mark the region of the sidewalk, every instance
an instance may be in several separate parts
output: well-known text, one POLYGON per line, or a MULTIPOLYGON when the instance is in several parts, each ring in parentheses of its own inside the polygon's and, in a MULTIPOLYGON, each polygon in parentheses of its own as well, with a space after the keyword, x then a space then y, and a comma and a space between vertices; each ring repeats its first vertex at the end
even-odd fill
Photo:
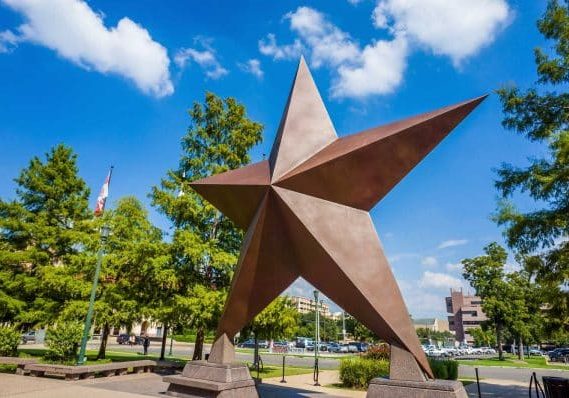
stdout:
POLYGON ((281 378, 263 379, 263 385, 277 386, 288 391, 289 395, 278 395, 281 396, 295 396, 295 395, 291 395, 293 388, 304 392, 298 394, 296 396, 307 396, 307 397, 318 394, 321 396, 324 394, 337 397, 345 397, 364 398, 366 395, 366 391, 358 391, 329 387, 333 384, 339 383, 339 372, 332 370, 320 371, 319 378, 320 387, 314 386, 313 375, 311 374, 307 374, 291 376, 285 378, 287 383, 280 383, 281 378))
MULTIPOLYGON (((164 397, 168 384, 162 381, 162 375, 152 373, 134 374, 119 377, 101 378, 71 382, 67 382, 59 379, 41 378, 0 373, 0 398, 105 398, 109 397, 118 398, 135 398, 164 397)), ((313 398, 334 397, 345 397, 362 398, 366 397, 366 392, 335 388, 329 386, 338 382, 338 371, 321 371, 319 379, 321 386, 315 388, 311 374, 292 376, 286 378, 287 383, 280 383, 280 378, 266 379, 258 386, 260 398, 294 398, 309 397, 313 398)), ((483 398, 515 398, 527 396, 528 392, 526 383, 506 380, 486 379, 481 382, 481 390, 483 398)), ((471 383, 466 389, 470 398, 478 397, 476 383, 471 383)))

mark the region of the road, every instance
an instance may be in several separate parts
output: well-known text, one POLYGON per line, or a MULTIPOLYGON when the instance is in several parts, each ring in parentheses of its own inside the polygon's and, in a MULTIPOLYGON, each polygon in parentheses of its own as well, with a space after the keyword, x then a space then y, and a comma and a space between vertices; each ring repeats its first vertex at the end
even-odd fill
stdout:
MULTIPOLYGON (((495 367, 479 366, 479 376, 483 379, 489 379, 510 380, 520 382, 529 383, 532 372, 535 371, 540 380, 542 376, 557 376, 569 378, 569 370, 532 369, 524 368, 495 367)), ((288 355, 285 362, 289 366, 312 367, 315 359, 311 356, 300 356, 288 355)), ((173 347, 173 355, 180 357, 190 358, 193 353, 194 345, 191 343, 184 343, 174 342, 173 347)), ((118 345, 115 341, 109 340, 107 350, 111 351, 128 352, 142 352, 142 346, 136 346, 118 345)), ((321 357, 319 360, 319 365, 321 369, 339 369, 341 354, 335 358, 321 357)), ((261 355, 264 364, 269 365, 282 366, 282 355, 263 353, 261 355)), ((459 370, 459 375, 465 377, 475 377, 475 368, 471 366, 460 365, 459 370)), ((236 359, 240 361, 252 363, 253 359, 253 352, 236 352, 236 359)), ((152 342, 149 350, 150 354, 159 355, 160 351, 160 342, 152 342)), ((88 348, 94 350, 98 349, 99 342, 95 341, 89 343, 88 348)), ((44 346, 36 345, 24 345, 20 347, 38 348, 44 346)), ((207 344, 204 347, 204 352, 209 352, 211 346, 207 344)), ((170 341, 168 339, 167 352, 168 354, 170 341)))

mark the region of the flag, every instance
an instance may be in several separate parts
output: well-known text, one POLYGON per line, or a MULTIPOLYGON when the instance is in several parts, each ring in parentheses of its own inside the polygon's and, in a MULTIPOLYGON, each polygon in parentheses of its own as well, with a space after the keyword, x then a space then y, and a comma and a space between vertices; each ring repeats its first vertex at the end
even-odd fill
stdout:
POLYGON ((103 213, 105 205, 106 200, 108 196, 111 177, 113 169, 113 167, 111 167, 103 185, 97 199, 95 210, 94 212, 95 216, 99 216, 103 213))

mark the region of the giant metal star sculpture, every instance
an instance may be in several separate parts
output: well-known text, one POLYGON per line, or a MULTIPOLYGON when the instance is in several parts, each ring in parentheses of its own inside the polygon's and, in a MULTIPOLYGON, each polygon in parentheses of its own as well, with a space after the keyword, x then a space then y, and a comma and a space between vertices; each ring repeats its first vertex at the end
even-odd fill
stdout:
MULTIPOLYGON (((305 62, 301 59, 272 150, 270 159, 194 182, 191 186, 238 226, 247 230, 235 275, 216 335, 231 338, 294 281, 301 276, 392 346, 391 379, 424 380, 423 373, 432 378, 432 373, 416 334, 398 286, 384 253, 368 212, 465 117, 482 101, 483 97, 342 138, 338 137, 305 62)), ((213 347, 210 361, 223 361, 218 347, 213 347)), ((219 338, 215 345, 224 344, 219 338)))

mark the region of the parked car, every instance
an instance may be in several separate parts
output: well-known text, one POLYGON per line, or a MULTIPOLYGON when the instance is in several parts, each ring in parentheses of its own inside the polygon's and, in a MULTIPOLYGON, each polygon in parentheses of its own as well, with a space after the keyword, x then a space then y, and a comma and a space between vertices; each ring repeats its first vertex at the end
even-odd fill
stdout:
POLYGON ((441 349, 437 348, 432 348, 427 351, 426 350, 426 355, 432 357, 445 357, 447 356, 445 351, 441 349))
POLYGON ((336 353, 340 352, 340 348, 343 347, 338 343, 334 342, 330 342, 328 345, 328 351, 334 353, 336 353))
POLYGON ((345 346, 347 350, 347 352, 351 353, 355 353, 359 352, 359 350, 355 343, 349 343, 347 344, 343 344, 344 348, 345 346))
POLYGON ((35 331, 29 331, 26 333, 21 335, 23 344, 28 344, 26 343, 31 342, 35 343, 36 341, 36 335, 35 331))
POLYGON ((568 362, 569 358, 569 348, 558 348, 548 353, 548 355, 551 361, 556 362, 568 362))
POLYGON ((117 337, 117 343, 121 345, 124 344, 128 344, 141 345, 143 341, 142 337, 140 336, 134 336, 134 341, 132 344, 130 335, 126 334, 119 334, 117 337))
MULTIPOLYGON (((253 339, 250 339, 238 344, 239 349, 240 348, 255 348, 255 340, 253 339)), ((258 340, 258 345, 259 349, 266 349, 270 346, 267 340, 258 340)))
POLYGON ((529 349, 528 354, 530 356, 543 356, 544 354, 541 350, 533 348, 535 349, 529 349))
POLYGON ((364 342, 355 342, 357 343, 352 343, 357 347, 358 351, 359 352, 365 352, 368 350, 369 346, 369 344, 364 342))
POLYGON ((296 347, 298 348, 302 348, 306 349, 308 344, 313 344, 313 339, 304 337, 298 337, 296 341, 296 347))

